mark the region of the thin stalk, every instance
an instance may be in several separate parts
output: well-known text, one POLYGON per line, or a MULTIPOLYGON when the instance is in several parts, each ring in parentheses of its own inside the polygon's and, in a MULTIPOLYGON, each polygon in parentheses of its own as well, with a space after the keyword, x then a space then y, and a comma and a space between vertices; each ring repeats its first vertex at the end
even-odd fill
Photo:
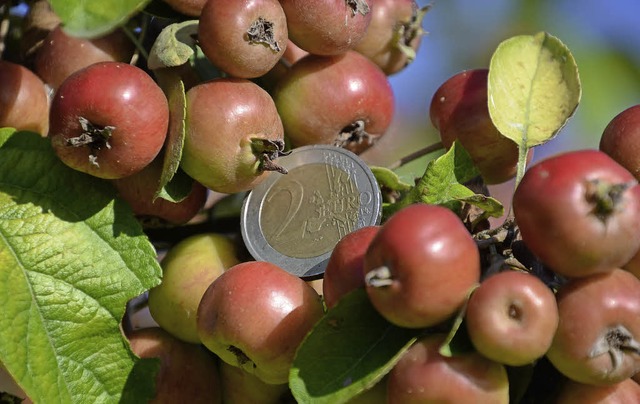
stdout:
POLYGON ((444 146, 441 140, 422 149, 416 151, 394 162, 386 167, 391 170, 396 169, 402 166, 419 158, 434 152, 444 149, 444 146))

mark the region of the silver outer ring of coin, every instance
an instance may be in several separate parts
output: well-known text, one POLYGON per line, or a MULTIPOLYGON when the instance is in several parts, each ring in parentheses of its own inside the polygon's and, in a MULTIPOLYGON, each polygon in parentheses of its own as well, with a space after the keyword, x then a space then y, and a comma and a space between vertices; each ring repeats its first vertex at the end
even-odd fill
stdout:
MULTIPOLYGON (((261 228, 261 206, 267 194, 271 188, 283 175, 275 172, 270 174, 268 178, 257 186, 248 194, 243 203, 241 213, 241 231, 244 242, 250 254, 258 261, 268 261, 281 267, 290 273, 308 280, 322 277, 332 250, 318 256, 307 258, 298 258, 282 254, 269 244, 261 228)), ((289 155, 278 158, 277 163, 288 170, 306 165, 320 163, 329 164, 333 160, 325 161, 326 152, 332 155, 344 156, 353 162, 356 170, 356 180, 359 192, 369 192, 372 196, 370 212, 365 215, 360 210, 358 218, 359 227, 379 224, 381 219, 382 197, 375 177, 370 169, 356 154, 340 147, 325 145, 312 145, 295 148, 289 155)), ((330 164, 336 167, 341 168, 336 164, 330 164)))

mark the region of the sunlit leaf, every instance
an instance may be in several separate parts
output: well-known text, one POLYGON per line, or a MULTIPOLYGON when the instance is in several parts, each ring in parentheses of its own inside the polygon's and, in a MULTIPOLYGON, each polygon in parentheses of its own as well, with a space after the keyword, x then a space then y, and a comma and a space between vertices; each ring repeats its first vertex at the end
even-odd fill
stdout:
POLYGON ((298 403, 319 404, 335 404, 344 403, 353 397, 376 384, 394 365, 422 331, 418 329, 401 328, 393 325, 384 319, 373 307, 364 289, 359 289, 343 297, 336 306, 325 315, 303 342, 297 353, 290 375, 290 387, 298 403))
POLYGON ((147 402, 154 392, 154 375, 157 370, 157 361, 141 361, 131 353, 120 329, 127 302, 160 282, 161 272, 154 249, 128 207, 114 198, 116 192, 109 183, 67 168, 55 155, 48 140, 32 133, 23 132, 12 135, 0 149, 0 308, 0 361, 34 402, 86 403, 107 402, 147 402))
POLYGON ((150 0, 124 0, 112 1, 68 0, 50 0, 51 7, 55 13, 59 16, 62 21, 64 31, 73 36, 88 38, 92 38, 104 35, 112 31, 119 26, 124 24, 133 16, 142 10, 148 4, 150 0))
POLYGON ((576 63, 569 49, 557 38, 544 32, 533 35, 522 35, 507 39, 498 46, 491 59, 488 81, 488 104, 491 118, 499 131, 522 147, 531 147, 542 144, 553 138, 574 113, 581 97, 581 87, 576 63))

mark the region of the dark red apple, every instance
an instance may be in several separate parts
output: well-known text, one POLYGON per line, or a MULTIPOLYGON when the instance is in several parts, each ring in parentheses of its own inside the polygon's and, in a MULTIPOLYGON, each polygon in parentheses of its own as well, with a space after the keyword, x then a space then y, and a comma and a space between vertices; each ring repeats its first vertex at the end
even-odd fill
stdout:
POLYGON ((49 124, 49 102, 43 81, 30 70, 24 66, 11 62, 0 60, 0 127, 10 127, 20 130, 32 131, 47 136, 49 124))

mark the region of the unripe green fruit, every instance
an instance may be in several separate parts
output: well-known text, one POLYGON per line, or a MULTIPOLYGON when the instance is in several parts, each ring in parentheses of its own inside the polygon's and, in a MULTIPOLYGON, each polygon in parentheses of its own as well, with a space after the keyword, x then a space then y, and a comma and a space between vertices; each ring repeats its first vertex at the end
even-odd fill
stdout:
POLYGON ((162 283, 149 291, 148 303, 150 312, 154 320, 164 329, 179 339, 193 343, 200 343, 196 326, 196 313, 200 300, 206 289, 224 270, 239 262, 234 244, 224 235, 212 233, 205 233, 188 237, 172 247, 162 261, 163 275, 162 283))

